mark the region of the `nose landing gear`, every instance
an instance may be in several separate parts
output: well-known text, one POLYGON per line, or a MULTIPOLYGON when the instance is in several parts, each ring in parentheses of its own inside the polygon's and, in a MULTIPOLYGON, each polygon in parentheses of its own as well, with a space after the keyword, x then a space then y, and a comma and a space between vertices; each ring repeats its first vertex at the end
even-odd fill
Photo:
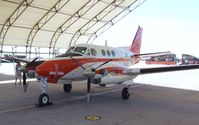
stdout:
POLYGON ((50 105, 54 104, 53 103, 49 101, 49 97, 47 93, 46 95, 46 90, 48 86, 47 83, 47 78, 45 77, 41 77, 40 84, 41 93, 39 97, 38 98, 38 104, 35 104, 35 106, 40 107, 50 105))

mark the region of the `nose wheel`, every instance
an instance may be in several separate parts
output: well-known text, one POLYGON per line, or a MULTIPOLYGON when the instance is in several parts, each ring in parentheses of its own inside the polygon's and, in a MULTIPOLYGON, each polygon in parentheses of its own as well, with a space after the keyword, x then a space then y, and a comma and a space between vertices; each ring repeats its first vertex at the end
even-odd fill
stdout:
POLYGON ((124 87, 121 94, 122 98, 122 99, 127 100, 129 99, 130 95, 129 87, 124 87))
POLYGON ((44 93, 40 94, 40 96, 38 98, 38 104, 36 104, 37 107, 48 106, 46 105, 51 105, 54 103, 50 102, 49 101, 49 96, 45 93, 44 93))
POLYGON ((45 77, 41 77, 40 84, 41 93, 39 97, 38 98, 38 104, 36 104, 37 107, 48 106, 46 105, 51 105, 54 103, 50 102, 49 101, 49 97, 47 93, 46 95, 46 90, 48 85, 47 84, 47 78, 45 77))

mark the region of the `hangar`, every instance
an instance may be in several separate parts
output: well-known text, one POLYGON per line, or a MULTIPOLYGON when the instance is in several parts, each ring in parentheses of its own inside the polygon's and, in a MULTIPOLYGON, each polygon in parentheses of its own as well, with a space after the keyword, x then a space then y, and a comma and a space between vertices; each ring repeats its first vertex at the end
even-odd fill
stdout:
POLYGON ((135 9, 146 0, 85 0, 81 1, 77 0, 19 0, 2 0, 0 3, 0 52, 2 57, 5 54, 11 54, 24 55, 30 59, 36 56, 47 57, 51 58, 53 56, 65 51, 68 47, 77 43, 92 43, 95 39, 120 20, 135 9))

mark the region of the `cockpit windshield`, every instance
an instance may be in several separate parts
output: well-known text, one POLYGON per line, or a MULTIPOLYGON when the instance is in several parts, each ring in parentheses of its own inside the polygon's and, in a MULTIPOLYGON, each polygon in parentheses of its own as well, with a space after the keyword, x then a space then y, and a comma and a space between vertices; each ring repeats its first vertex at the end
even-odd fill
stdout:
POLYGON ((76 56, 83 56, 87 49, 86 47, 70 47, 66 52, 66 53, 56 56, 57 57, 63 57, 76 56))
POLYGON ((87 48, 85 47, 75 47, 77 48, 73 49, 72 53, 78 53, 83 55, 86 51, 87 48))

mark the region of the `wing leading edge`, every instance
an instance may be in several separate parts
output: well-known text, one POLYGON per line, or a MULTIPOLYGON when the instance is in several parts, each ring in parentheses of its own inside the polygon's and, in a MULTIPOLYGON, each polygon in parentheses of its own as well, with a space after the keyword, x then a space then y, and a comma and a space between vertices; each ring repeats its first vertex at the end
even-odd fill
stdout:
POLYGON ((183 65, 179 66, 174 66, 164 67, 148 68, 131 68, 124 70, 124 71, 123 73, 127 75, 134 75, 149 74, 154 73, 169 72, 173 71, 188 70, 195 69, 199 69, 199 65, 183 65))

